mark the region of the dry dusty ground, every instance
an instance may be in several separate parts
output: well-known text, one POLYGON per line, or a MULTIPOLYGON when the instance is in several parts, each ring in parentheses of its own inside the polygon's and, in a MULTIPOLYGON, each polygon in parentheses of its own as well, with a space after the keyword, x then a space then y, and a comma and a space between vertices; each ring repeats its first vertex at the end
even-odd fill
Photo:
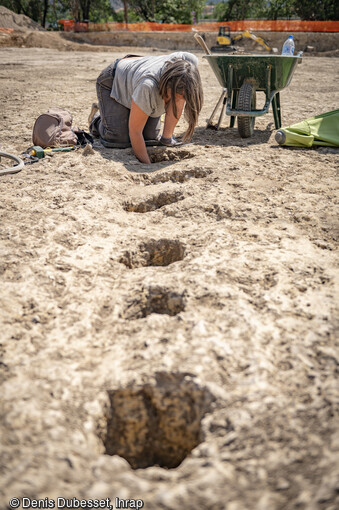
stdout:
MULTIPOLYGON (((154 149, 166 160, 147 166, 136 161, 130 150, 107 150, 96 143, 92 154, 83 150, 48 157, 16 174, 0 177, 1 370, 2 415, 1 420, 1 509, 11 497, 47 498, 113 498, 141 498, 147 509, 236 510, 338 509, 338 352, 336 342, 337 313, 337 190, 338 150, 326 148, 311 150, 281 148, 275 144, 272 113, 257 120, 255 135, 249 140, 240 139, 236 129, 205 130, 205 123, 220 93, 220 86, 200 52, 199 61, 205 92, 205 104, 192 144, 176 150, 154 149)), ((78 126, 87 129, 87 118, 95 93, 95 77, 122 52, 63 52, 40 48, 3 48, 0 52, 1 150, 18 154, 31 145, 32 124, 37 116, 55 104, 70 109, 78 126)), ((297 68, 290 87, 281 93, 284 125, 339 107, 338 59, 308 57, 297 68)), ((181 120, 176 134, 184 132, 185 124, 181 120)))

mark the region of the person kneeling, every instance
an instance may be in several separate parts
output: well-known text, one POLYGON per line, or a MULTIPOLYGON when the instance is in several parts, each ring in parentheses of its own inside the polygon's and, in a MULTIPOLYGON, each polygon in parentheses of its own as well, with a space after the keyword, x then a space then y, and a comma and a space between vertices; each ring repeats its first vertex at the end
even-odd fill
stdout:
POLYGON ((104 147, 123 148, 132 146, 135 156, 143 163, 151 163, 145 146, 157 141, 164 145, 173 146, 179 144, 173 136, 174 130, 183 112, 188 124, 183 140, 187 142, 192 138, 203 103, 203 94, 201 80, 197 65, 199 60, 192 54, 187 52, 176 52, 169 55, 144 57, 129 55, 117 60, 102 71, 97 80, 96 86, 99 105, 93 105, 90 117, 90 131, 93 136, 99 137, 104 147), (160 118, 165 112, 165 117, 162 135, 160 136, 161 125, 160 118))

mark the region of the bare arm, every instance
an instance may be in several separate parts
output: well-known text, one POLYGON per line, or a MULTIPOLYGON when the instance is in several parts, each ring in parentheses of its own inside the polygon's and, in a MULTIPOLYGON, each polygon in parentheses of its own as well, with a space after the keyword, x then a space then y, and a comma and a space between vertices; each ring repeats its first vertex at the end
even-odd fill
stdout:
POLYGON ((147 152, 145 142, 143 136, 143 130, 148 119, 148 115, 143 112, 136 104, 132 99, 132 102, 129 120, 129 134, 133 150, 136 156, 140 162, 149 164, 150 160, 147 152))
POLYGON ((175 128, 181 116, 185 103, 185 99, 181 94, 176 94, 176 100, 175 98, 176 103, 177 111, 178 118, 175 117, 173 111, 172 102, 170 102, 165 116, 163 134, 161 135, 165 138, 171 138, 173 134, 175 128))

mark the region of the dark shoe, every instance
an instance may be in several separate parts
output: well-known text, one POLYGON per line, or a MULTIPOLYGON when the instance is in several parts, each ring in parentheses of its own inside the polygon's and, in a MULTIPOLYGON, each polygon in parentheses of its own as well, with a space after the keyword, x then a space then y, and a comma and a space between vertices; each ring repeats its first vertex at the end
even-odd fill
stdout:
POLYGON ((179 141, 177 141, 174 137, 168 138, 166 138, 162 136, 160 139, 161 146, 162 145, 164 145, 169 147, 173 147, 183 145, 183 142, 179 141))
POLYGON ((92 106, 92 108, 88 118, 88 125, 90 126, 91 123, 95 115, 99 110, 99 108, 98 103, 93 103, 92 106))
POLYGON ((161 146, 162 144, 159 139, 154 139, 152 140, 145 140, 145 145, 148 146, 161 146))

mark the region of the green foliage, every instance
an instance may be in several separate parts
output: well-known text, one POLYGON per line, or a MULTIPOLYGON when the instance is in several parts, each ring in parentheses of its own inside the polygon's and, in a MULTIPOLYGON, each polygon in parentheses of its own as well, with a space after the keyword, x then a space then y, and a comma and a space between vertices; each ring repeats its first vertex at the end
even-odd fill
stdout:
POLYGON ((192 12, 195 12, 195 17, 198 18, 201 16, 202 10, 205 4, 205 0, 130 0, 128 3, 132 10, 133 10, 139 15, 142 20, 149 21, 154 21, 166 23, 179 23, 188 24, 192 23, 192 12))
POLYGON ((29 17, 35 21, 40 23, 42 22, 45 0, 2 0, 1 4, 14 12, 18 14, 23 14, 29 17))
MULTIPOLYGON (((296 16, 303 20, 339 20, 339 4, 338 0, 225 0, 216 4, 214 16, 220 21, 226 21, 248 19, 287 19, 296 16)), ((124 21, 122 11, 118 12, 114 11, 109 0, 0 0, 2 5, 19 14, 24 14, 44 26, 46 20, 54 25, 58 19, 70 18, 95 22, 124 21)), ((195 19, 200 20, 206 0, 129 0, 128 22, 147 21, 153 21, 169 23, 192 23, 192 12, 195 12, 195 19)))
MULTIPOLYGON (((109 0, 91 0, 87 11, 88 17, 83 19, 89 19, 87 20, 97 23, 102 22, 113 21, 113 11, 111 6, 109 0)), ((80 0, 80 5, 82 3, 80 0)))
POLYGON ((109 0, 75 0, 71 1, 67 0, 1 0, 1 4, 13 11, 19 14, 24 14, 42 25, 45 18, 51 23, 55 23, 58 19, 67 18, 76 18, 81 21, 88 20, 95 22, 104 22, 109 20, 113 20, 113 11, 111 6, 109 0))
POLYGON ((104 22, 113 19, 113 12, 109 0, 71 0, 73 1, 65 0, 53 0, 57 5, 63 12, 68 11, 68 16, 73 19, 81 21, 104 22))
POLYGON ((331 20, 339 20, 339 4, 338 0, 304 0, 301 2, 294 1, 295 7, 295 11, 298 16, 303 20, 318 20, 322 21, 331 20))
POLYGON ((182 6, 180 0, 163 0, 158 3, 155 15, 155 20, 166 23, 191 23, 191 14, 185 8, 185 6, 182 6))
POLYGON ((47 13, 47 21, 53 26, 58 26, 57 24, 59 19, 67 19, 70 15, 68 7, 70 7, 68 3, 67 6, 63 6, 61 2, 56 0, 53 0, 51 3, 50 8, 47 13))
POLYGON ((294 5, 297 3, 295 0, 271 0, 271 2, 264 2, 266 5, 263 11, 263 18, 271 20, 276 20, 279 18, 284 18, 288 19, 294 15, 295 13, 294 5))
POLYGON ((142 20, 147 21, 154 21, 155 11, 155 0, 132 0, 128 2, 128 3, 131 9, 138 14, 142 20))
POLYGON ((225 2, 221 2, 217 3, 214 10, 214 14, 215 18, 219 21, 228 21, 228 20, 225 15, 225 8, 226 10, 225 2))
POLYGON ((194 16, 197 20, 201 17, 203 8, 205 4, 204 0, 185 0, 187 1, 179 0, 164 0, 158 4, 161 9, 158 9, 158 18, 163 22, 172 22, 177 23, 188 24, 192 23, 192 13, 195 12, 194 16), (171 18, 174 21, 170 21, 171 18))
MULTIPOLYGON (((135 10, 128 9, 128 23, 133 23, 140 22, 144 21, 137 12, 133 11, 135 10)), ((121 23, 125 22, 123 9, 113 13, 113 21, 121 23)))
POLYGON ((284 19, 289 19, 294 16, 299 17, 303 20, 339 20, 339 4, 338 0, 275 0, 268 1, 264 0, 225 0, 216 4, 215 13, 215 17, 220 21, 227 21, 247 19, 265 19, 269 20, 284 19))
POLYGON ((216 5, 216 14, 218 21, 224 21, 241 20, 253 16, 253 12, 257 9, 259 4, 264 3, 259 0, 228 0, 227 2, 223 2, 216 5))

